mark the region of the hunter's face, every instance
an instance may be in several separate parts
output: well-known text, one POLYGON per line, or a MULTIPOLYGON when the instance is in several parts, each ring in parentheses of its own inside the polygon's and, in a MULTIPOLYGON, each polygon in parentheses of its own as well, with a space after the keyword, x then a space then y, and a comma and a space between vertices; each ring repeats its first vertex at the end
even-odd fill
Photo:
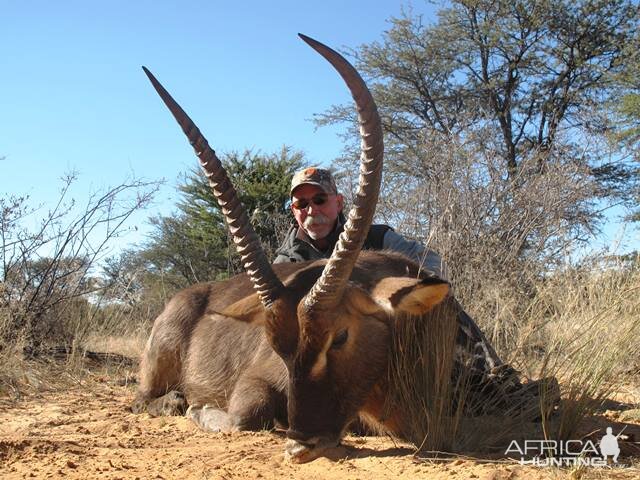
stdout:
POLYGON ((339 214, 343 207, 343 197, 339 194, 327 193, 319 186, 307 184, 302 184, 293 191, 291 208, 294 216, 298 224, 307 234, 311 239, 316 240, 325 238, 333 229, 335 225, 339 214))

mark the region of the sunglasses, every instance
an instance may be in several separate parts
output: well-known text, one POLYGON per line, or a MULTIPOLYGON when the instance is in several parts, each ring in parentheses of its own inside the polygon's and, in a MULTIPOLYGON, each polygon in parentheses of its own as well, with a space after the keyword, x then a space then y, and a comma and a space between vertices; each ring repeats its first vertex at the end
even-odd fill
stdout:
POLYGON ((292 207, 297 210, 303 210, 307 208, 311 203, 316 206, 320 206, 326 203, 328 199, 328 194, 318 194, 309 199, 299 199, 292 202, 292 207))

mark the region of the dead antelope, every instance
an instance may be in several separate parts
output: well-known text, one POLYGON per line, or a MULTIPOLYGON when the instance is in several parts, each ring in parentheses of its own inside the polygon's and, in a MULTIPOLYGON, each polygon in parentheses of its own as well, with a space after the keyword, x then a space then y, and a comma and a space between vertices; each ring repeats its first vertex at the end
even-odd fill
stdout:
MULTIPOLYGON (((330 259, 307 263, 271 265, 218 158, 192 121, 146 68, 149 79, 191 142, 224 213, 247 273, 219 283, 195 285, 175 295, 155 322, 141 361, 139 391, 132 410, 166 414, 188 405, 188 415, 202 428, 213 431, 269 428, 277 423, 287 428, 287 452, 295 461, 306 461, 338 444, 350 423, 359 417, 402 436, 405 420, 402 410, 381 413, 388 394, 386 378, 390 337, 394 324, 409 314, 421 316, 438 303, 451 304, 448 282, 420 273, 417 264, 396 253, 360 251, 373 217, 379 191, 383 159, 383 139, 380 119, 373 98, 356 70, 337 52, 301 34, 301 38, 328 60, 344 79, 353 96, 358 110, 362 142, 359 190, 344 231, 330 259)), ((449 317, 455 333, 457 329, 454 312, 449 317)))

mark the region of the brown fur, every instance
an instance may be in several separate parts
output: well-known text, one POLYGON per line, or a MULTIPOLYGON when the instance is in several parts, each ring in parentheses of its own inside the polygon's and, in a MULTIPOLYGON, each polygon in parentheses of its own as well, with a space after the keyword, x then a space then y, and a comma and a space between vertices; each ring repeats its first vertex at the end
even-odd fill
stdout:
MULTIPOLYGON (((348 425, 359 414, 399 434, 400 412, 381 418, 386 396, 385 386, 390 338, 397 312, 416 314, 424 313, 447 296, 448 284, 432 277, 418 279, 418 266, 398 253, 366 251, 361 253, 340 305, 332 311, 309 312, 301 301, 320 275, 326 262, 274 265, 274 269, 285 285, 285 291, 269 312, 263 308, 245 274, 222 282, 192 286, 176 295, 156 320, 142 358, 139 391, 132 410, 166 413, 171 407, 178 413, 187 405, 180 405, 178 391, 184 394, 184 402, 190 407, 189 414, 201 427, 212 430, 241 429, 261 429, 278 423, 289 428, 288 437, 302 441, 320 438, 337 442, 348 425)), ((452 317, 452 328, 456 328, 456 321, 452 317)))

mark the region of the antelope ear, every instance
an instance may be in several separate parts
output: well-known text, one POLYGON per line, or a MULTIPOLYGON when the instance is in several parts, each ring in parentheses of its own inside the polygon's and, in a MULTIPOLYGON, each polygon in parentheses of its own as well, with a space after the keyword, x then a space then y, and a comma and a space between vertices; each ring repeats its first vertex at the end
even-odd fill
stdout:
POLYGON ((266 318, 266 312, 257 294, 252 294, 224 308, 223 310, 214 312, 223 316, 247 323, 265 324, 266 318))
POLYGON ((417 315, 422 315, 444 300, 450 289, 449 283, 437 277, 431 277, 420 279, 415 279, 403 277, 389 277, 383 279, 375 285, 370 297, 386 311, 393 314, 402 313, 417 315))

